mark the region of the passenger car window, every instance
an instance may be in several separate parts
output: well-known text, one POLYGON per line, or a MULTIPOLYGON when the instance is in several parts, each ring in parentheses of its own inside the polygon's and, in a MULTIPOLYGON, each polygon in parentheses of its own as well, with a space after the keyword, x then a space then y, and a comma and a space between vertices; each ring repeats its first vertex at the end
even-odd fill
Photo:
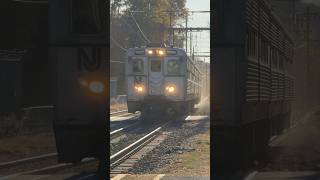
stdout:
POLYGON ((178 60, 168 60, 167 65, 167 73, 171 75, 176 75, 180 73, 180 61, 178 60))
POLYGON ((161 72, 161 61, 159 60, 152 60, 151 63, 151 72, 161 72))
POLYGON ((136 59, 134 60, 133 61, 132 65, 133 69, 132 72, 135 73, 143 73, 143 60, 141 59, 136 59))
POLYGON ((99 9, 99 7, 104 5, 105 2, 101 0, 89 0, 91 1, 83 0, 72 0, 72 32, 76 34, 99 34, 104 32, 105 26, 106 23, 103 20, 104 12, 99 9))

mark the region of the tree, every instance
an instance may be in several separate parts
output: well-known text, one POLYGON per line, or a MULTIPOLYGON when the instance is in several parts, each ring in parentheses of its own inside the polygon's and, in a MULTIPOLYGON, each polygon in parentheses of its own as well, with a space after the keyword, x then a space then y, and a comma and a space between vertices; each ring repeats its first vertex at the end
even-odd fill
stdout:
MULTIPOLYGON (((139 45, 145 45, 149 40, 152 42, 164 42, 168 44, 168 29, 170 26, 170 13, 171 15, 171 22, 172 26, 179 26, 178 20, 184 18, 188 10, 185 7, 186 0, 118 0, 114 0, 111 4, 111 13, 113 13, 111 17, 112 19, 111 36, 118 39, 125 47, 130 47, 134 44, 139 45), (119 9, 123 9, 123 12, 120 12, 119 9)), ((182 42, 184 37, 181 33, 177 33, 175 39, 179 42, 182 42)), ((182 45, 181 43, 178 45, 182 45)))

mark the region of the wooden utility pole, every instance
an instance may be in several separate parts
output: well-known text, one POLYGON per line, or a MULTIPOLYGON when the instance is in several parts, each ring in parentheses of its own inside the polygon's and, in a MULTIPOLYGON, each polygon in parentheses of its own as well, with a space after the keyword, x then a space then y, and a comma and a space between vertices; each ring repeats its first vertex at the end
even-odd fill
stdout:
POLYGON ((188 36, 187 32, 188 34, 188 28, 187 30, 188 26, 188 14, 186 14, 186 18, 185 27, 186 25, 185 34, 186 46, 185 50, 186 48, 186 54, 188 51, 187 52, 188 47, 187 49, 188 45, 187 47, 188 36))
POLYGON ((170 45, 173 45, 173 36, 172 21, 172 12, 169 12, 169 22, 170 26, 169 37, 169 41, 170 45))

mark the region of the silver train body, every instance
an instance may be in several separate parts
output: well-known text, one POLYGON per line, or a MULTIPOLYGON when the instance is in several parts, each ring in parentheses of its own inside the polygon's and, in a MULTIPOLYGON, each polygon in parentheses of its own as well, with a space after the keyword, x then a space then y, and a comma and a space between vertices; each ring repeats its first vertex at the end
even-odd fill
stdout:
POLYGON ((184 49, 171 47, 159 46, 148 46, 144 48, 130 48, 127 53, 126 64, 127 96, 128 112, 133 112, 140 111, 146 114, 150 113, 168 111, 180 114, 184 114, 190 112, 193 108, 193 106, 199 102, 201 94, 201 73, 193 60, 188 57, 184 49))

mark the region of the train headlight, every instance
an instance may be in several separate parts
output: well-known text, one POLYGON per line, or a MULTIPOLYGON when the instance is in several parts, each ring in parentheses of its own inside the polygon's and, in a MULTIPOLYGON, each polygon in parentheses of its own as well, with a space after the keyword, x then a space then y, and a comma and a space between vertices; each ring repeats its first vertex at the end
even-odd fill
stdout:
POLYGON ((145 90, 144 89, 143 85, 135 85, 135 87, 134 87, 137 92, 141 93, 145 90))
POLYGON ((151 50, 147 50, 147 53, 150 55, 154 54, 153 53, 153 51, 151 50))
POLYGON ((176 91, 175 86, 170 85, 166 87, 166 91, 170 93, 174 93, 176 91))
POLYGON ((93 81, 89 83, 89 88, 91 92, 96 93, 100 93, 104 92, 104 88, 105 88, 103 83, 99 81, 93 81))

